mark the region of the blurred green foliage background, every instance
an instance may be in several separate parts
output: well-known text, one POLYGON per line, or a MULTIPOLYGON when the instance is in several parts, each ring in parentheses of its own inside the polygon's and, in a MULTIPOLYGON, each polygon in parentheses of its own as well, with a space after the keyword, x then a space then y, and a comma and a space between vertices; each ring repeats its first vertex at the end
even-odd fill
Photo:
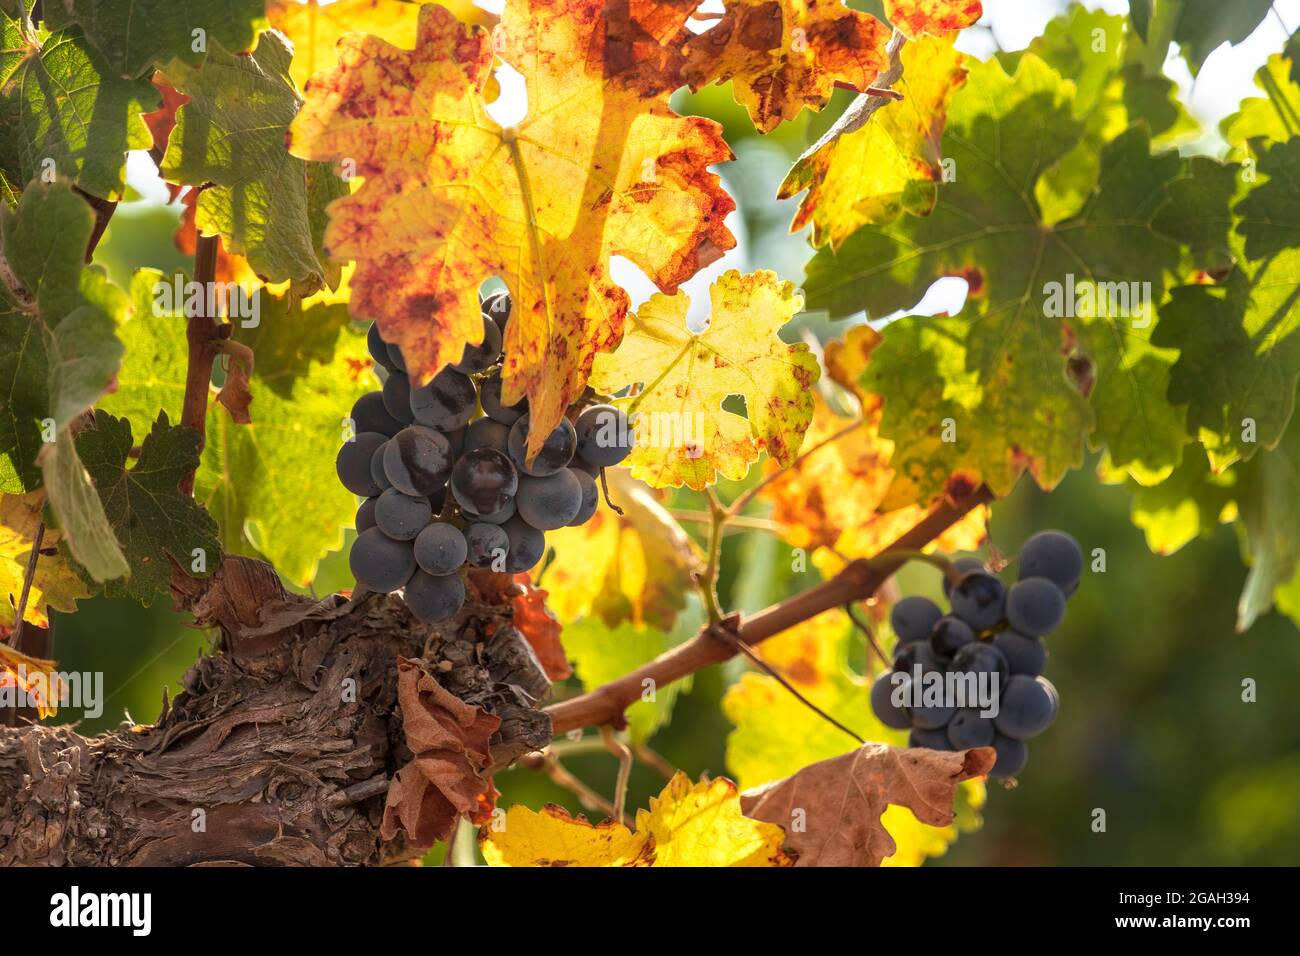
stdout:
MULTIPOLYGON (((1055 727, 1032 743, 1028 767, 1013 790, 991 783, 982 831, 965 835, 934 865, 1045 864, 1080 865, 1281 864, 1300 859, 1300 634, 1288 619, 1270 612, 1246 634, 1234 633, 1235 605, 1246 574, 1233 531, 1227 525, 1168 557, 1153 556, 1129 518, 1130 491, 1100 483, 1091 461, 1048 496, 1023 480, 1016 493, 993 508, 992 541, 1003 554, 1014 555, 1027 535, 1049 526, 1069 531, 1087 551, 1105 549, 1106 572, 1087 576, 1060 631, 1051 637, 1048 674, 1061 692, 1062 708, 1055 727), (1242 702, 1242 681, 1257 681, 1258 702, 1242 702), (1093 832, 1094 809, 1106 812, 1106 832, 1093 832)), ((81 722, 81 733, 96 733, 124 718, 147 722, 159 714, 164 686, 176 693, 183 673, 210 640, 162 602, 146 609, 124 600, 95 599, 74 615, 56 615, 56 653, 64 669, 103 671, 108 698, 102 718, 81 722)), ((851 98, 839 92, 832 108, 817 116, 807 113, 761 141, 725 87, 682 98, 681 109, 719 118, 738 158, 723 171, 743 213, 745 268, 772 268, 797 282, 810 249, 802 237, 786 234, 793 206, 771 200, 788 165, 851 98)), ((725 745, 730 726, 718 707, 723 690, 747 665, 736 661, 698 674, 650 745, 668 761, 693 776, 726 774, 725 745)), ((788 547, 764 532, 728 536, 719 587, 725 606, 751 612, 812 584, 817 573, 793 574, 788 547)), ((123 204, 96 256, 124 287, 135 267, 184 268, 172 240, 178 209, 145 201, 123 204)), ((578 813, 578 801, 540 774, 515 768, 498 777, 503 804, 556 802, 578 813)), ((566 757, 566 767, 604 795, 614 791, 616 760, 599 750, 566 757)), ((638 762, 632 773, 628 810, 643 806, 663 787, 662 777, 638 762)), ((897 578, 903 592, 939 595, 937 571, 912 565, 897 578)), ((340 554, 325 560, 313 590, 320 595, 351 583, 340 554)), ((809 330, 822 341, 842 335, 847 327, 804 315, 791 330, 791 340, 809 330)), ((679 505, 698 509, 700 501, 683 493, 679 505)))

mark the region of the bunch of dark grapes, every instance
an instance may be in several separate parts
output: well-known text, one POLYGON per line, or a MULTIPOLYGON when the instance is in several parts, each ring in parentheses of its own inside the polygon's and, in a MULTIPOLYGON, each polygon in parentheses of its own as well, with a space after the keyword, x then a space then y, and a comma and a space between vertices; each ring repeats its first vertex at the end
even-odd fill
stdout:
POLYGON ((888 727, 910 730, 909 746, 952 751, 985 746, 994 747, 997 759, 990 775, 1001 779, 1016 776, 1026 764, 1028 740, 1047 730, 1057 715, 1059 700, 1055 687, 1042 675, 1046 657, 1043 638, 1057 628, 1064 618, 1066 603, 1078 586, 1083 570, 1082 552, 1073 537, 1058 531, 1044 531, 1028 539, 1020 555, 1019 580, 1008 588, 978 560, 968 557, 955 563, 961 575, 955 584, 945 579, 944 588, 952 609, 946 614, 932 600, 914 595, 895 603, 890 619, 897 638, 893 669, 881 675, 871 689, 873 713, 888 727), (910 694, 919 673, 924 683, 934 684, 931 674, 984 675, 990 684, 996 676, 998 691, 997 716, 982 716, 979 706, 960 707, 920 703, 910 694), (892 695, 898 685, 905 690, 901 697, 915 706, 896 707, 892 695))
POLYGON ((532 569, 545 554, 545 531, 584 524, 597 510, 600 469, 619 464, 631 450, 632 438, 625 414, 608 404, 576 404, 530 461, 524 456, 529 424, 527 400, 508 406, 501 403, 501 351, 511 303, 505 292, 482 301, 483 344, 467 347, 460 362, 442 370, 424 386, 412 386, 399 348, 383 340, 376 325, 369 331, 369 349, 384 382, 383 389, 360 397, 351 413, 355 436, 339 450, 335 468, 344 487, 362 497, 355 522, 358 535, 348 559, 359 587, 376 592, 404 591, 407 606, 420 619, 434 623, 454 615, 465 602, 464 568, 473 567, 516 573, 532 569))

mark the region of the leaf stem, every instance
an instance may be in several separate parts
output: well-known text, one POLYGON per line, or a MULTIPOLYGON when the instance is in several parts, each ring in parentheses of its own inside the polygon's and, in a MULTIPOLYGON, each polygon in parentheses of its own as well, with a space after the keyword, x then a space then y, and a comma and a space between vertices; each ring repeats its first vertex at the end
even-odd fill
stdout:
POLYGON ((716 586, 719 571, 723 532, 728 516, 727 510, 723 507, 712 488, 707 488, 706 492, 709 505, 710 529, 708 543, 707 562, 704 571, 696 574, 695 579, 705 604, 710 624, 716 624, 722 620, 723 615, 717 593, 716 586))
POLYGON ((614 813, 615 818, 621 821, 625 818, 626 799, 633 757, 631 750, 616 735, 612 727, 607 724, 601 727, 601 738, 604 745, 618 758, 618 769, 615 788, 614 813))
MULTIPOLYGON (((187 372, 180 424, 198 431, 199 438, 198 451, 201 456, 206 440, 206 422, 213 363, 218 352, 215 343, 220 337, 215 315, 207 315, 204 309, 200 309, 200 314, 190 317, 186 325, 187 355, 187 372)), ((207 290, 215 279, 219 238, 215 236, 206 236, 199 232, 196 239, 194 279, 201 289, 207 290)), ((193 494, 196 471, 191 471, 181 478, 180 489, 184 494, 193 494)), ((201 298, 206 306, 208 297, 205 291, 201 298)))

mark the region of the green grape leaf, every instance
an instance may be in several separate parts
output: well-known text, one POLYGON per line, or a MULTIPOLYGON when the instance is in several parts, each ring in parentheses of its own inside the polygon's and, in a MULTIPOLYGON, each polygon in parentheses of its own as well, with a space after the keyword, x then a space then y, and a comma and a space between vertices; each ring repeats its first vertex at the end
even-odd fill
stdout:
POLYGON ((810 305, 841 318, 865 308, 874 317, 913 307, 937 278, 964 275, 972 288, 961 319, 904 319, 891 324, 861 379, 864 387, 885 397, 881 434, 895 441, 896 484, 883 506, 929 500, 956 474, 985 481, 998 493, 1006 493, 1025 469, 1049 489, 1082 460, 1085 439, 1110 448, 1116 463, 1155 477, 1178 463, 1184 439, 1176 426, 1186 414, 1159 394, 1145 395, 1139 423, 1118 422, 1113 414, 1096 417, 1157 381, 1168 356, 1148 348, 1152 306, 1163 296, 1164 277, 1179 265, 1180 247, 1151 226, 1180 162, 1175 154, 1153 156, 1142 124, 1123 132, 1101 150, 1097 184, 1078 213, 1058 223, 1046 223, 1034 191, 1040 177, 1085 135, 1084 125, 1071 113, 1072 86, 1034 54, 1024 55, 1013 79, 996 60, 972 66, 970 78, 952 101, 943 154, 955 162, 956 181, 941 185, 939 205, 928 218, 905 217, 885 227, 863 227, 835 251, 823 248, 809 263, 805 287, 810 305), (945 375, 943 390, 931 387, 935 372, 945 375))
POLYGON ((1300 50, 1289 55, 1275 54, 1256 72, 1256 85, 1264 92, 1265 96, 1248 98, 1242 101, 1239 111, 1224 119, 1219 127, 1224 137, 1233 147, 1244 147, 1248 141, 1261 138, 1271 142, 1281 142, 1300 135, 1300 77, 1295 76, 1300 50))
MULTIPOLYGON (((1220 282, 1177 287, 1162 308, 1153 341, 1158 346, 1180 350, 1171 372, 1169 399, 1188 405, 1188 426, 1206 446, 1216 471, 1278 443, 1293 413, 1300 363, 1300 219, 1300 138, 1272 146, 1260 156, 1257 173, 1265 181, 1236 193, 1244 196, 1230 210, 1236 228, 1227 231, 1228 212, 1207 217, 1201 224, 1177 212, 1177 201, 1161 216, 1160 227, 1211 249, 1225 243, 1234 265, 1220 282)), ((1179 183, 1173 195, 1222 198, 1238 187, 1232 177, 1242 169, 1202 159, 1192 162, 1189 176, 1179 183)))
POLYGON ((1177 44, 1194 77, 1211 53, 1225 43, 1236 45, 1250 36, 1269 12, 1272 0, 1159 0, 1151 11, 1150 4, 1144 1, 1133 20, 1143 23, 1142 33, 1152 46, 1152 64, 1156 69, 1163 62, 1171 40, 1177 44))
POLYGON ((1250 568, 1238 605, 1237 630, 1245 631, 1273 605, 1275 592, 1287 585, 1300 568, 1300 485, 1300 424, 1294 421, 1276 448, 1259 454, 1241 466, 1239 497, 1240 518, 1248 549, 1250 568))
MULTIPOLYGON (((588 617, 565 625, 563 632, 564 649, 585 689, 593 689, 624 675, 660 655, 694 633, 699 621, 699 615, 685 615, 671 633, 652 626, 625 621, 612 628, 598 617, 588 617)), ((637 701, 625 710, 629 731, 634 742, 644 743, 669 722, 678 696, 690 691, 690 680, 657 688, 651 698, 637 701)))
MULTIPOLYGON (((1184 447, 1182 460, 1163 481, 1153 486, 1143 486, 1129 479, 1132 492, 1131 515, 1134 525, 1143 531, 1151 552, 1162 555, 1172 554, 1197 537, 1208 537, 1220 525, 1236 518, 1236 488, 1238 476, 1232 469, 1217 474, 1212 471, 1204 447, 1194 441, 1184 447)), ((1121 471, 1116 477, 1124 479, 1121 471)))
POLYGON ((132 573, 124 582, 108 582, 104 592, 110 596, 128 596, 148 606, 156 596, 168 594, 171 558, 192 575, 204 577, 216 570, 221 553, 215 520, 192 498, 178 490, 182 478, 197 466, 200 437, 196 430, 171 424, 165 411, 160 414, 141 444, 137 462, 129 466, 133 442, 131 422, 99 411, 91 425, 77 435, 76 445, 96 488, 109 521, 126 554, 132 573))
POLYGON ((243 255, 257 274, 270 283, 292 280, 298 293, 308 294, 324 285, 337 287, 341 270, 322 251, 327 204, 348 192, 347 185, 327 163, 307 161, 291 156, 285 148, 287 131, 302 102, 288 72, 292 53, 280 33, 262 32, 255 51, 249 56, 233 55, 214 43, 201 70, 177 64, 168 69, 168 79, 191 100, 179 108, 161 173, 168 181, 196 186, 213 183, 198 196, 197 227, 205 233, 221 235, 229 251, 243 255))
MULTIPOLYGON (((1036 182, 1035 193, 1045 222, 1057 223, 1077 213, 1096 185, 1100 169, 1099 158, 1101 147, 1135 122, 1144 121, 1151 133, 1153 146, 1161 147, 1191 135, 1199 126, 1180 104, 1175 84, 1161 74, 1146 74, 1139 64, 1129 62, 1131 53, 1122 17, 1076 7, 1048 23, 1042 36, 1035 39, 1028 48, 1064 77, 1074 81, 1076 90, 1072 102, 1073 115, 1084 124, 1084 135, 1065 156, 1036 182)), ((1006 69, 1013 70, 1023 52, 999 54, 1006 69)))
POLYGON ((15 210, 0 209, 0 380, 0 491, 25 492, 44 484, 71 553, 97 581, 120 577, 129 570, 77 455, 71 436, 74 424, 110 384, 119 367, 123 349, 114 328, 126 308, 126 299, 98 267, 85 267, 83 259, 94 218, 89 206, 61 179, 50 185, 34 182, 25 189, 15 210))
MULTIPOLYGON (((217 518, 226 551, 260 555, 272 563, 286 580, 304 587, 312 581, 319 559, 342 544, 342 529, 352 525, 357 503, 334 477, 334 459, 343 436, 343 421, 356 399, 378 385, 372 374, 363 332, 353 329, 344 304, 296 304, 260 289, 257 327, 246 328, 236 319, 233 340, 253 349, 251 424, 235 424, 225 409, 212 403, 207 416, 205 450, 196 478, 195 496, 217 518)), ((157 307, 159 283, 176 281, 153 270, 140 270, 131 285, 134 316, 119 329, 127 348, 117 391, 100 402, 100 407, 130 419, 136 430, 146 429, 159 408, 178 416, 184 393, 185 369, 184 319, 157 307)))
POLYGON ((153 139, 140 115, 158 107, 161 95, 149 81, 121 79, 76 29, 50 35, 43 30, 25 36, 20 21, 0 12, 0 127, 6 131, 0 142, 0 172, 9 183, 24 183, 38 176, 47 183, 56 172, 71 179, 87 193, 107 199, 120 199, 124 196, 126 150, 149 148, 153 139))
POLYGON ((193 65, 202 62, 207 46, 217 41, 227 50, 244 53, 252 48, 258 30, 266 24, 263 0, 72 0, 53 0, 44 5, 46 23, 53 29, 63 29, 74 23, 78 24, 118 77, 140 78, 153 66, 165 67, 174 59, 193 65))

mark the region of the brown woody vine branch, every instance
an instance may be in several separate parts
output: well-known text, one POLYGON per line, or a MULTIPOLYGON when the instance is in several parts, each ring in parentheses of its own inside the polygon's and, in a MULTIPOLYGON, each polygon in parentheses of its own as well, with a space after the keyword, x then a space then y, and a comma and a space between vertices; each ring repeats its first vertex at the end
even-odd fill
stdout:
POLYGON ((924 547, 976 507, 991 502, 995 496, 986 485, 963 497, 946 501, 935 507, 919 522, 871 559, 856 559, 829 580, 744 619, 730 618, 703 628, 694 638, 614 681, 572 699, 548 707, 556 736, 582 726, 621 725, 625 709, 640 698, 647 680, 658 689, 712 664, 723 662, 738 654, 737 643, 753 646, 823 612, 872 595, 906 560, 905 554, 924 547))
MULTIPOLYGON (((188 349, 186 384, 181 416, 181 425, 195 429, 199 435, 198 454, 202 453, 205 442, 205 428, 213 364, 220 349, 220 341, 229 335, 229 329, 218 323, 216 315, 208 315, 205 307, 188 320, 186 331, 188 349)), ((205 291, 215 279, 216 273, 219 238, 215 236, 206 236, 199 232, 196 241, 194 280, 205 291)), ((181 480, 180 487, 183 493, 192 495, 196 473, 192 470, 181 480)), ((205 305, 209 297, 205 294, 201 297, 205 305)))

